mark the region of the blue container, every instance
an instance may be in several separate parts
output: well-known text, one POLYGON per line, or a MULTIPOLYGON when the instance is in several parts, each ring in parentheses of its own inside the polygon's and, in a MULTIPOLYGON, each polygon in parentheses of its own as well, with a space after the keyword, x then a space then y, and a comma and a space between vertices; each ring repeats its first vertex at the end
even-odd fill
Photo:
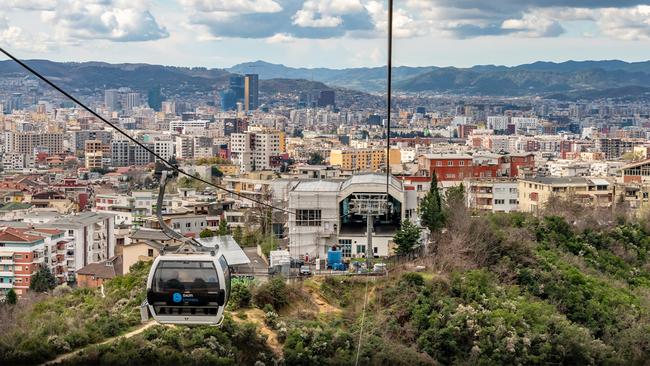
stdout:
POLYGON ((337 263, 332 266, 333 271, 334 270, 339 271, 345 271, 347 268, 346 264, 342 263, 337 263))
POLYGON ((328 249, 327 258, 327 262, 328 268, 332 268, 337 264, 341 264, 342 262, 342 251, 337 249, 328 249))

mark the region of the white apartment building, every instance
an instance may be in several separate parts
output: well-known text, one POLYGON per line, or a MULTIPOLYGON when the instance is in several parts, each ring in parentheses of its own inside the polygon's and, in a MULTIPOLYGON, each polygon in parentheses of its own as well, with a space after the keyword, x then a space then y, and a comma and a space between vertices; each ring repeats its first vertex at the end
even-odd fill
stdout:
POLYGON ((516 180, 512 179, 503 179, 487 178, 485 179, 466 179, 464 183, 466 187, 466 206, 471 209, 494 212, 510 212, 518 210, 518 184, 516 180))
POLYGON ((231 134, 231 150, 233 162, 240 167, 240 171, 244 173, 257 170, 272 170, 280 168, 273 163, 273 158, 279 156, 281 152, 280 147, 280 133, 275 131, 268 132, 257 132, 235 133, 231 134))
POLYGON ((509 122, 509 117, 507 116, 488 116, 487 119, 487 128, 490 129, 497 131, 502 131, 507 130, 509 122))
POLYGON ((154 152, 163 158, 169 160, 173 156, 175 151, 174 147, 174 142, 170 140, 156 140, 153 144, 154 152))
POLYGON ((537 134, 538 129, 539 125, 539 119, 534 117, 511 117, 511 124, 515 124, 515 129, 517 134, 537 134))
POLYGON ((106 213, 90 212, 82 212, 82 213, 61 217, 37 226, 39 228, 46 228, 62 230, 64 232, 64 236, 69 238, 74 244, 74 249, 66 249, 74 252, 67 261, 68 269, 68 276, 74 276, 75 272, 88 264, 102 261, 114 256, 116 241, 114 231, 114 215, 106 213))
POLYGON ((5 152, 2 157, 2 165, 4 170, 20 170, 28 168, 34 168, 35 164, 34 154, 25 154, 21 153, 5 152))

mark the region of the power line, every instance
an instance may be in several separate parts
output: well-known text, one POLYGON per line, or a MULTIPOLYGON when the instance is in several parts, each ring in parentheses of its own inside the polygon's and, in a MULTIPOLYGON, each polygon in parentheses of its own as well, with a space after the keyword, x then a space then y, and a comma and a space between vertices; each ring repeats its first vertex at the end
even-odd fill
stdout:
POLYGON ((364 302, 360 327, 358 345, 357 349, 356 356, 355 366, 357 366, 359 361, 360 352, 362 344, 362 338, 364 327, 365 319, 365 315, 367 303, 368 293, 368 284, 370 275, 368 273, 366 276, 365 293, 364 298, 364 302))
POLYGON ((295 213, 285 209, 276 207, 267 203, 254 199, 211 182, 199 177, 194 176, 186 172, 172 164, 150 148, 122 130, 116 125, 103 117, 70 94, 55 84, 38 72, 4 49, 0 47, 0 51, 35 76, 59 92, 108 125, 134 143, 141 147, 160 161, 164 163, 170 168, 178 173, 234 195, 239 197, 269 208, 291 214, 295 213))
POLYGON ((386 154, 387 152, 386 161, 386 192, 388 193, 390 182, 390 159, 391 123, 392 101, 392 64, 393 22, 393 0, 388 0, 388 35, 387 66, 387 139, 386 154))

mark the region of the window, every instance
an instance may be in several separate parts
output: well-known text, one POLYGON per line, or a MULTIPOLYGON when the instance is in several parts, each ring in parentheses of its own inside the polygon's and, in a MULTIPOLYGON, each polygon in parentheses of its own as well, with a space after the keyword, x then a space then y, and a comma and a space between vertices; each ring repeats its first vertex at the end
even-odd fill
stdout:
POLYGON ((186 223, 186 225, 184 225, 188 228, 189 228, 191 227, 191 223, 186 223))
POLYGON ((357 245, 356 248, 356 253, 359 254, 364 253, 365 255, 366 249, 366 245, 357 245))
POLYGON ((441 165, 442 167, 442 162, 440 161, 436 161, 436 166, 440 167, 441 165))
POLYGON ((461 160, 460 162, 459 160, 459 166, 464 166, 465 165, 465 161, 461 160))
POLYGON ((70 236, 74 235, 74 230, 68 230, 68 235, 70 236))
POLYGON ((513 204, 518 204, 518 201, 515 199, 510 199, 509 202, 510 204, 515 205, 513 204))
POLYGON ((148 249, 148 254, 147 252, 148 257, 152 257, 154 256, 154 252, 153 249, 148 249))
POLYGON ((453 166, 453 160, 452 162, 451 160, 447 162, 448 167, 449 166, 453 166))
POLYGON ((296 210, 296 226, 321 226, 321 210, 312 210, 306 209, 308 210, 296 210))
POLYGON ((22 256, 22 254, 15 254, 14 259, 20 259, 24 258, 22 256))
POLYGON ((494 202, 494 204, 500 205, 498 204, 504 204, 505 202, 505 200, 503 199, 495 199, 494 202))
POLYGON ((343 257, 349 258, 351 256, 352 240, 350 239, 339 239, 339 244, 341 248, 343 257))

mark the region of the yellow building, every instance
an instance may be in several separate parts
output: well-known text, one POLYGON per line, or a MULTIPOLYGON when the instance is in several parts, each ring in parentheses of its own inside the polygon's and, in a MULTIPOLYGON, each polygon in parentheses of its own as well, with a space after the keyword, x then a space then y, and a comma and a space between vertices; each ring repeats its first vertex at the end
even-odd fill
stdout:
POLYGON ((609 207, 613 204, 614 190, 614 185, 607 180, 602 178, 568 177, 538 177, 529 179, 520 179, 518 182, 519 204, 519 210, 523 212, 528 212, 537 213, 544 209, 549 200, 553 196, 559 196, 565 198, 571 198, 574 202, 593 207, 609 207))
MULTIPOLYGON (((386 153, 385 149, 379 148, 373 149, 335 149, 330 151, 330 165, 339 167, 344 170, 363 171, 378 171, 386 166, 386 153)), ((391 149, 390 154, 390 164, 401 164, 401 152, 397 149, 391 149)))

